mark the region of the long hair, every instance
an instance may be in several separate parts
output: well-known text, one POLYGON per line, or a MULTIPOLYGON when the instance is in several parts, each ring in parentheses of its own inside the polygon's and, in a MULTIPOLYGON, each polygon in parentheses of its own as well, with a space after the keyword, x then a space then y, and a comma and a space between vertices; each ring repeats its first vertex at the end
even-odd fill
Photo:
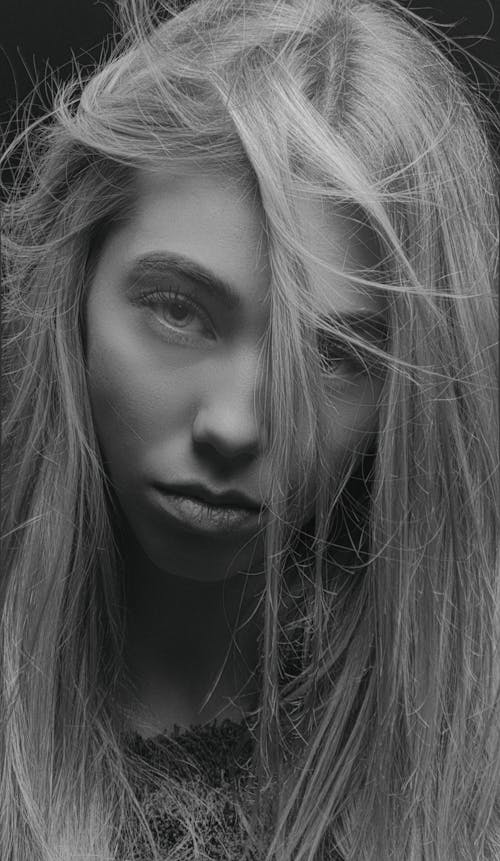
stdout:
MULTIPOLYGON (((53 109, 20 137, 25 149, 4 215, 3 552, 1 581, 1 739, 0 844, 4 861, 126 858, 127 823, 147 832, 125 758, 116 695, 123 663, 124 607, 113 507, 92 421, 86 380, 84 311, 86 290, 103 237, 131 210, 136 172, 200 168, 244 178, 261 201, 272 272, 266 356, 274 515, 267 533, 258 726, 248 850, 269 861, 343 858, 347 861, 492 861, 500 856, 499 491, 496 326, 497 225, 496 173, 489 135, 496 119, 487 99, 467 82, 421 19, 389 0, 201 0, 187 6, 136 1, 120 4, 123 36, 94 72, 56 89, 53 109), (294 207, 305 198, 335 212, 353 212, 377 242, 379 263, 373 272, 349 273, 353 286, 383 296, 387 315, 387 338, 379 349, 323 318, 312 289, 312 256, 294 207), (339 383, 317 348, 319 337, 347 343, 382 379, 377 431, 366 450, 355 452, 334 475, 325 444, 339 383), (314 516, 304 529, 298 518, 311 479, 316 492, 314 516), (299 450, 294 417, 300 413, 308 429, 306 450, 299 450), (300 464, 295 494, 287 492, 290 468, 300 464)), ((175 858, 204 857, 194 832, 175 858)), ((172 784, 171 800, 189 819, 189 803, 172 784)))

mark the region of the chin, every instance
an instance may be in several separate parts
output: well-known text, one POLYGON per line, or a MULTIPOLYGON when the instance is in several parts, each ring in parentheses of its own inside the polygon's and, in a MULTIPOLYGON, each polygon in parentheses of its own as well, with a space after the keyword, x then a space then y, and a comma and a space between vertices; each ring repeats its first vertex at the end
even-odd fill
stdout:
POLYGON ((134 512, 129 512, 121 519, 120 530, 124 559, 130 560, 138 574, 150 567, 160 573, 170 574, 183 579, 204 582, 212 582, 221 581, 246 574, 262 573, 264 569, 264 537, 262 533, 247 540, 242 544, 232 541, 224 541, 193 535, 182 535, 160 527, 153 519, 133 518, 134 512))
POLYGON ((142 545, 143 551, 150 561, 159 571, 167 573, 179 578, 202 582, 213 582, 222 581, 247 574, 263 573, 264 567, 263 553, 258 553, 256 547, 247 546, 229 550, 217 547, 211 551, 205 547, 197 549, 193 544, 182 547, 160 547, 156 544, 148 547, 142 545))

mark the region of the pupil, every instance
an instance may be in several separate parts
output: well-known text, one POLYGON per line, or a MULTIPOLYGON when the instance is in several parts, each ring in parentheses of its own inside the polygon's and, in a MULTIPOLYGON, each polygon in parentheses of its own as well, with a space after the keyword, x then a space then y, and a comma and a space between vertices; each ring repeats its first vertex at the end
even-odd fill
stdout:
POLYGON ((174 319, 178 321, 186 320, 184 319, 189 315, 189 309, 187 309, 179 302, 173 302, 171 305, 171 314, 174 319))

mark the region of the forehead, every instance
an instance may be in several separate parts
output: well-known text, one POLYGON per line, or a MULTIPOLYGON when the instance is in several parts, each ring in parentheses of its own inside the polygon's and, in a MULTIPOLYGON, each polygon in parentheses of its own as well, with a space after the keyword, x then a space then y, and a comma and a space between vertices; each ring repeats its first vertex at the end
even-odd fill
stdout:
POLYGON ((300 201, 299 212, 305 247, 309 252, 307 264, 318 308, 330 312, 339 312, 380 310, 382 306, 381 294, 372 285, 366 287, 353 281, 351 276, 357 276, 366 280, 373 278, 373 272, 379 261, 377 244, 372 232, 367 226, 360 213, 352 207, 327 205, 321 200, 304 199, 300 201))
MULTIPOLYGON (((168 251, 188 257, 221 277, 243 299, 266 303, 271 277, 264 212, 257 189, 246 180, 193 169, 188 173, 141 174, 137 177, 132 213, 122 234, 122 251, 129 260, 146 253, 168 251)), ((346 273, 362 273, 376 265, 377 259, 375 244, 370 231, 352 211, 327 208, 323 202, 304 198, 295 204, 307 254, 306 262, 319 308, 336 312, 378 309, 381 302, 374 293, 354 284, 346 277, 346 273)))

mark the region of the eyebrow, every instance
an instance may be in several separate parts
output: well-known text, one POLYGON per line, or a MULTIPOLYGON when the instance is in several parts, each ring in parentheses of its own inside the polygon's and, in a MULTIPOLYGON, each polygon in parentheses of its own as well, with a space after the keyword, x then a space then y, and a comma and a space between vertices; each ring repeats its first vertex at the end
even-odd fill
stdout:
POLYGON ((362 310, 350 312, 336 313, 329 313, 328 320, 332 323, 339 325, 343 329, 347 329, 350 333, 379 347, 383 346, 386 342, 389 334, 387 315, 383 310, 362 310))
POLYGON ((145 254, 135 259, 128 278, 132 280, 139 280, 143 277, 154 275, 178 274, 200 284, 215 298, 225 305, 228 309, 233 310, 240 306, 240 298, 231 284, 207 267, 179 253, 162 251, 145 254))
MULTIPOLYGON (((241 306, 241 299, 232 284, 206 266, 178 252, 161 251, 147 253, 136 258, 127 277, 133 282, 147 276, 177 274, 185 277, 203 286, 213 297, 217 299, 230 310, 234 310, 241 306)), ((379 345, 387 339, 387 318, 385 312, 370 309, 347 312, 332 312, 327 316, 330 321, 348 330, 355 335, 379 345)))

